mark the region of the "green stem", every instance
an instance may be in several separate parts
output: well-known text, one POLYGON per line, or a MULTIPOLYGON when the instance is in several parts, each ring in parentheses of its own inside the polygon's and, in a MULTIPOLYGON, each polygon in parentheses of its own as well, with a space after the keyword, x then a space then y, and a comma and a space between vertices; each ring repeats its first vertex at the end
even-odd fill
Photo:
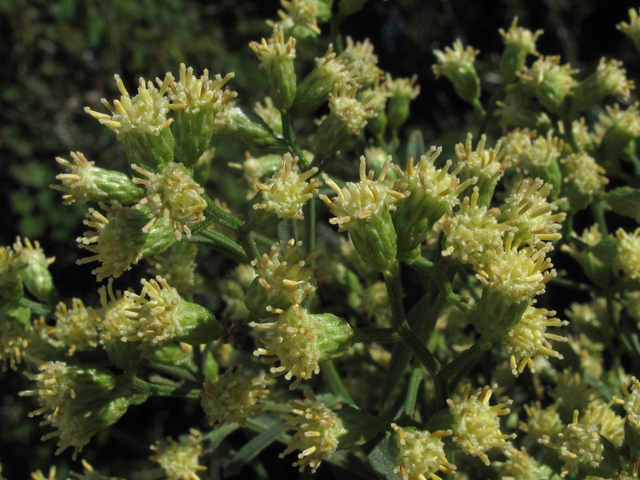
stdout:
POLYGON ((448 261, 444 260, 441 260, 435 270, 435 278, 437 286, 441 293, 446 299, 450 303, 454 305, 461 310, 464 314, 468 316, 472 309, 472 308, 461 296, 454 293, 449 279, 447 275, 448 261))
POLYGON ((291 116, 288 112, 282 112, 283 135, 288 146, 291 154, 299 158, 300 171, 305 171, 309 169, 309 164, 297 142, 291 116))
POLYGON ((17 302, 20 306, 31 310, 32 314, 39 315, 47 316, 52 313, 52 308, 46 305, 28 299, 23 297, 17 302))
POLYGON ((476 115, 482 123, 487 116, 487 112, 484 109, 481 103, 477 100, 475 101, 474 101, 472 105, 474 109, 474 111, 476 115))
POLYGON ((598 225, 600 232, 605 239, 608 235, 608 230, 604 214, 604 210, 599 202, 596 200, 590 204, 592 214, 594 218, 598 225))
POLYGON ((341 396, 345 401, 352 405, 356 406, 356 402, 352 399, 331 359, 321 362, 321 369, 326 380, 334 394, 341 396))
POLYGON ((199 398, 202 391, 202 389, 194 389, 184 386, 176 387, 172 387, 164 385, 160 385, 147 382, 137 377, 133 377, 131 380, 131 386, 140 393, 147 393, 154 396, 161 396, 185 398, 199 398))
POLYGON ((433 378, 435 379, 441 367, 439 362, 413 332, 406 322, 400 329, 403 344, 412 352, 425 367, 433 378))
POLYGON ((449 389, 454 389, 456 385, 450 384, 449 379, 456 377, 461 372, 469 367, 478 360, 483 353, 491 347, 491 343, 480 338, 469 348, 461 353, 458 357, 443 367, 439 372, 438 377, 442 383, 448 396, 449 389))
POLYGON ((360 327, 362 328, 354 328, 355 341, 356 343, 365 341, 379 343, 394 343, 400 340, 401 336, 394 328, 360 327))
POLYGON ((412 370, 404 405, 404 412, 407 416, 412 417, 414 412, 416 400, 419 388, 423 378, 421 365, 417 365, 412 368, 412 370))
POLYGON ((488 108, 481 122, 478 132, 477 137, 480 138, 482 134, 486 133, 490 126, 494 117, 493 113, 494 113, 496 106, 497 102, 503 100, 506 94, 506 90, 504 85, 491 99, 489 102, 488 108))
POLYGON ((572 119, 567 116, 562 115, 562 121, 564 129, 565 139, 568 141, 575 153, 579 153, 582 150, 576 140, 573 132, 572 125, 572 119))
POLYGON ((205 221, 197 223, 192 229, 192 233, 198 233, 206 228, 212 223, 216 223, 226 227, 235 232, 239 232, 243 224, 242 220, 218 207, 212 199, 208 195, 204 194, 203 195, 207 203, 207 207, 204 212, 205 221))
POLYGON ((242 227, 239 232, 240 240, 245 252, 250 259, 260 259, 260 254, 258 250, 254 239, 252 235, 251 227, 249 223, 245 223, 242 227))
POLYGON ((435 264, 422 256, 419 256, 407 263, 419 273, 425 276, 434 277, 436 274, 435 264))
POLYGON ((224 235, 211 229, 204 229, 197 234, 192 236, 191 240, 192 242, 206 245, 217 251, 226 255, 241 263, 247 263, 250 261, 243 248, 238 244, 224 235))
POLYGON ((573 289, 578 291, 591 293, 599 291, 596 288, 579 282, 567 279, 555 277, 550 280, 551 283, 559 285, 564 287, 573 289))

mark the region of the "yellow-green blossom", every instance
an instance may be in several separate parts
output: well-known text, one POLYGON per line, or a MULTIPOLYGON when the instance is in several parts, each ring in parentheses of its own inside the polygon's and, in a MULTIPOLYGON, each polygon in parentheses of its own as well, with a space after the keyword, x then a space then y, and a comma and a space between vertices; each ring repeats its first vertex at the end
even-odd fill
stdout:
POLYGON ((383 72, 378 67, 378 57, 373 53, 374 47, 367 37, 363 42, 354 42, 350 36, 346 36, 346 40, 345 57, 354 65, 358 73, 359 82, 365 87, 375 84, 378 80, 382 79, 383 72))
POLYGON ((628 234, 624 229, 620 228, 615 232, 618 239, 618 251, 614 266, 617 270, 621 269, 624 273, 626 279, 640 279, 640 228, 636 229, 632 234, 628 234))
POLYGON ((73 297, 71 312, 63 301, 56 306, 55 319, 56 317, 55 333, 55 337, 63 344, 69 348, 67 355, 72 355, 77 351, 82 351, 98 345, 98 332, 96 328, 96 313, 92 307, 85 307, 82 300, 73 297))
POLYGON ((496 143, 495 147, 491 149, 485 149, 486 139, 486 135, 483 134, 478 142, 475 151, 472 147, 473 135, 468 133, 465 143, 459 143, 454 147, 459 164, 462 168, 461 175, 463 179, 478 177, 477 185, 483 198, 482 205, 487 205, 493 193, 495 186, 506 170, 510 167, 511 163, 509 158, 505 156, 506 151, 501 149, 502 143, 500 140, 496 143))
POLYGON ((445 76, 451 81, 458 96, 464 100, 473 104, 478 101, 480 94, 480 82, 474 67, 475 58, 480 52, 472 47, 468 46, 464 48, 460 39, 457 39, 453 45, 453 49, 449 47, 445 47, 445 51, 435 50, 433 52, 439 62, 431 66, 437 80, 441 76, 445 76))
POLYGON ((617 25, 616 24, 616 28, 629 37, 633 41, 635 45, 637 50, 640 51, 640 17, 638 11, 632 8, 628 10, 629 18, 629 23, 625 22, 622 22, 617 25))
POLYGON ((198 472, 206 470, 205 466, 199 465, 199 456, 202 452, 202 435, 197 429, 191 429, 188 435, 181 436, 178 443, 169 436, 164 442, 157 441, 151 448, 155 453, 150 459, 160 464, 168 480, 199 480, 198 472))
POLYGON ((391 426, 395 432, 397 441, 397 452, 395 459, 398 466, 394 468, 394 473, 399 473, 404 480, 424 480, 428 477, 433 480, 442 480, 438 473, 449 475, 455 475, 456 466, 447 460, 442 439, 443 437, 453 434, 451 430, 439 430, 434 432, 406 430, 392 422, 391 426))

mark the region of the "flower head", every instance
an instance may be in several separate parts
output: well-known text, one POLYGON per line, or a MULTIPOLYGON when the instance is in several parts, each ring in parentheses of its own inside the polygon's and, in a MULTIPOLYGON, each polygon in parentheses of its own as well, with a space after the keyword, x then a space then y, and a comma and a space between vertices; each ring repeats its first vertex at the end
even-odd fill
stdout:
POLYGON ((1 287, 9 283, 16 283, 21 282, 20 271, 28 267, 28 261, 21 253, 16 251, 10 247, 0 247, 0 287, 1 287))
POLYGON ((317 167, 312 168, 301 174, 297 170, 298 157, 293 158, 290 154, 286 152, 279 169, 266 184, 258 183, 257 188, 262 191, 260 199, 262 203, 255 203, 253 207, 256 211, 267 211, 253 216, 260 224, 265 223, 264 217, 273 216, 278 219, 292 219, 296 220, 305 219, 302 210, 307 201, 311 199, 318 191, 319 180, 312 178, 318 171, 317 167))
POLYGON ((441 480, 437 473, 441 472, 452 476, 455 472, 456 466, 447 460, 444 449, 443 437, 452 434, 451 430, 444 431, 440 430, 434 432, 406 430, 393 423, 391 425, 396 434, 397 444, 397 452, 395 459, 398 466, 394 468, 394 473, 400 473, 404 480, 424 480, 428 477, 433 480, 441 480))
POLYGON ((206 467, 199 465, 199 456, 202 451, 202 437, 200 432, 194 429, 190 429, 190 434, 181 436, 178 443, 169 436, 164 442, 157 441, 151 448, 155 453, 150 459, 155 462, 159 463, 163 469, 168 480, 199 480, 198 472, 206 470, 206 467))
POLYGON ((91 307, 85 307, 81 299, 75 298, 72 301, 72 307, 71 312, 63 301, 56 306, 55 319, 56 317, 55 333, 55 337, 65 345, 69 347, 67 355, 71 355, 76 351, 82 351, 98 345, 98 332, 96 328, 96 311, 91 307))
POLYGON ((598 400, 588 407, 584 416, 584 423, 589 424, 598 425, 600 435, 604 437, 612 443, 616 448, 620 447, 625 439, 625 434, 624 429, 625 419, 616 414, 611 407, 615 400, 605 404, 598 400))
POLYGON ((635 88, 634 81, 626 79, 626 70, 622 68, 623 63, 614 59, 606 60, 606 58, 602 57, 596 71, 586 79, 576 88, 572 105, 573 111, 582 111, 587 110, 592 107, 608 95, 618 95, 624 100, 628 100, 631 90, 635 88))
POLYGON ((453 49, 449 47, 445 47, 445 51, 437 50, 433 52, 439 62, 431 66, 437 79, 441 76, 445 76, 452 82, 458 96, 469 103, 477 102, 480 94, 480 83, 474 66, 475 58, 480 52, 472 47, 468 46, 464 48, 460 39, 457 39, 453 45, 453 49))
POLYGON ((514 17, 513 21, 508 31, 501 28, 499 29, 499 33, 503 38, 506 46, 513 45, 517 45, 520 49, 525 51, 529 54, 537 54, 535 43, 540 36, 544 33, 542 30, 537 30, 535 33, 525 28, 517 26, 518 17, 514 17))
POLYGON ((515 438, 515 434, 510 435, 502 434, 500 430, 499 416, 507 415, 511 410, 507 407, 511 404, 512 400, 489 407, 490 397, 495 389, 487 386, 477 390, 474 394, 470 395, 472 388, 470 384, 465 387, 461 401, 455 403, 450 399, 446 400, 453 418, 452 430, 454 435, 453 440, 465 453, 479 457, 487 465, 491 464, 486 452, 493 448, 504 449, 511 444, 505 440, 515 438))
POLYGON ((508 331, 503 340, 504 351, 510 356, 509 360, 512 373, 516 376, 523 372, 527 365, 535 373, 534 363, 531 358, 539 355, 545 357, 551 356, 560 359, 564 358, 557 351, 553 350, 550 340, 566 342, 567 337, 546 332, 547 328, 567 326, 568 322, 553 318, 556 312, 540 308, 536 309, 531 304, 522 316, 520 322, 508 331))
MULTIPOLYGON (((305 26, 317 34, 321 33, 317 23, 317 19, 319 14, 318 4, 318 0, 281 0, 281 4, 287 12, 278 9, 278 14, 281 20, 282 29, 290 31, 299 26, 305 26)), ((269 21, 266 22, 273 27, 276 23, 269 21)))
POLYGON ((571 68, 569 64, 560 66, 560 56, 541 56, 530 68, 524 67, 524 71, 518 74, 524 91, 536 97, 542 106, 553 113, 557 112, 562 105, 566 96, 572 94, 573 90, 579 83, 571 77, 578 71, 571 68))
POLYGON ((14 252, 20 256, 27 264, 25 268, 20 270, 20 275, 27 289, 40 300, 47 302, 53 302, 57 294, 49 268, 49 266, 55 261, 55 257, 51 257, 47 258, 37 239, 33 243, 27 238, 22 239, 18 236, 13 246, 14 252))
POLYGON ((258 101, 256 103, 254 107, 254 111, 269 127, 274 132, 281 135, 283 131, 282 122, 282 118, 279 110, 274 105, 271 97, 268 96, 264 98, 264 105, 258 101))
POLYGON ((147 191, 147 196, 141 200, 138 205, 146 205, 153 215, 152 220, 143 227, 143 232, 148 232, 158 219, 163 219, 165 226, 171 225, 177 240, 182 239, 181 230, 183 230, 190 239, 192 233, 186 223, 195 223, 205 219, 203 212, 208 205, 202 196, 204 189, 194 181, 184 168, 178 164, 170 162, 163 173, 153 173, 132 164, 132 168, 148 179, 134 178, 134 183, 144 185, 147 191))
POLYGON ((485 264, 487 259, 487 252, 499 252, 503 250, 503 238, 505 230, 510 230, 509 226, 498 222, 497 218, 501 214, 498 208, 489 209, 484 206, 478 206, 479 189, 475 186, 471 197, 465 197, 458 210, 452 216, 445 219, 444 224, 444 245, 443 256, 451 256, 454 260, 470 264, 485 264))
POLYGON ((248 418, 254 414, 262 414, 261 405, 257 402, 266 398, 269 392, 265 387, 266 383, 263 377, 259 377, 255 374, 245 374, 242 365, 234 371, 230 368, 214 382, 207 378, 204 384, 204 391, 200 394, 202 398, 201 403, 211 426, 219 427, 226 423, 237 423, 244 426, 248 418))
POLYGON ((536 246, 544 242, 561 239, 561 235, 558 231, 562 228, 560 223, 566 218, 566 212, 555 213, 565 199, 548 202, 547 198, 551 192, 553 186, 538 178, 534 180, 528 177, 523 180, 518 189, 507 198, 501 209, 501 213, 497 220, 513 227, 514 238, 530 246, 536 246))
POLYGON ((356 98, 357 88, 353 86, 343 85, 336 85, 332 93, 328 96, 330 109, 349 132, 353 135, 357 135, 366 125, 368 120, 376 115, 371 104, 372 97, 371 96, 361 102, 356 98))
POLYGON ((629 23, 625 22, 622 22, 619 24, 615 27, 629 37, 633 41, 635 45, 637 50, 640 51, 640 17, 637 10, 632 8, 628 11, 630 20, 629 23))
POLYGON ((347 46, 344 55, 356 68, 358 72, 359 82, 366 87, 374 84, 382 78, 382 71, 378 67, 378 57, 373 53, 374 47, 372 43, 367 38, 362 42, 359 41, 355 42, 349 35, 346 39, 347 46))
POLYGON ((549 478, 552 474, 551 468, 545 464, 540 462, 528 455, 524 447, 519 450, 513 447, 509 447, 503 451, 508 460, 501 462, 495 462, 494 465, 500 469, 501 480, 537 480, 543 478, 549 478))
POLYGON ((226 83, 234 77, 235 73, 229 73, 223 78, 219 74, 214 76, 214 79, 210 79, 208 69, 204 70, 202 76, 198 79, 194 74, 193 67, 188 67, 182 62, 179 69, 179 81, 175 83, 175 79, 171 75, 169 84, 170 88, 169 98, 173 101, 168 107, 172 110, 180 111, 184 110, 194 114, 202 110, 212 109, 216 111, 220 110, 224 104, 230 101, 237 96, 237 92, 232 91, 228 89, 222 90, 226 83))
POLYGON ((614 397, 614 401, 619 404, 622 405, 627 414, 626 420, 633 425, 636 429, 640 428, 640 381, 635 377, 631 377, 631 388, 629 389, 625 383, 621 384, 621 389, 624 395, 624 399, 614 397))
POLYGON ((199 279, 195 271, 197 267, 196 258, 198 249, 195 244, 181 242, 174 245, 169 252, 149 258, 151 265, 146 271, 154 277, 159 275, 176 288, 178 292, 185 293, 191 293, 199 279))
POLYGON ((529 405, 525 404, 524 408, 528 418, 526 423, 520 422, 520 429, 527 433, 524 439, 524 444, 528 444, 538 442, 545 435, 554 440, 562 430, 564 426, 562 421, 558 413, 560 403, 558 400, 553 404, 543 408, 540 402, 538 401, 529 405))
POLYGON ((22 359, 26 357, 26 350, 30 343, 29 328, 29 321, 30 313, 26 316, 16 315, 10 315, 8 312, 0 315, 0 363, 3 372, 6 371, 8 366, 13 370, 17 370, 17 365, 21 363, 22 359))
POLYGON ((304 471, 305 467, 309 466, 313 474, 318 469, 323 459, 331 457, 339 446, 338 436, 344 432, 343 424, 339 417, 329 408, 319 401, 311 391, 307 390, 303 392, 307 400, 302 402, 290 401, 290 410, 293 415, 282 415, 282 418, 288 422, 284 427, 297 431, 287 448, 280 456, 281 458, 297 449, 302 450, 293 466, 300 466, 300 472, 304 471))
POLYGON ((495 186, 506 170, 511 164, 510 160, 505 156, 506 150, 501 150, 502 142, 498 141, 493 149, 485 149, 486 135, 482 135, 474 151, 472 148, 473 135, 469 132, 464 144, 460 143, 455 146, 455 150, 458 161, 462 168, 461 172, 464 178, 478 177, 477 185, 483 195, 487 192, 492 193, 495 186))
POLYGON ((629 234, 621 228, 616 231, 616 235, 618 239, 618 251, 614 266, 617 270, 621 269, 624 273, 626 279, 640 279, 640 228, 636 229, 633 234, 629 234))
POLYGON ((602 193, 604 185, 608 184, 609 180, 603 175, 606 173, 605 169, 596 163, 596 160, 585 152, 580 152, 568 156, 561 160, 565 174, 564 181, 567 185, 567 190, 566 194, 573 209, 577 207, 579 208, 591 200, 593 195, 597 195, 602 193))
POLYGON ((277 316, 273 322, 257 324, 253 322, 249 325, 257 331, 266 333, 266 338, 259 339, 267 348, 259 348, 254 351, 255 356, 272 357, 260 359, 265 363, 281 362, 280 367, 271 367, 271 372, 274 377, 284 375, 287 380, 297 377, 291 385, 289 390, 294 390, 303 380, 310 379, 312 375, 320 372, 320 361, 338 356, 345 352, 353 343, 353 334, 350 326, 345 320, 330 314, 314 315, 297 305, 293 305, 286 311, 277 308, 272 310, 277 316))

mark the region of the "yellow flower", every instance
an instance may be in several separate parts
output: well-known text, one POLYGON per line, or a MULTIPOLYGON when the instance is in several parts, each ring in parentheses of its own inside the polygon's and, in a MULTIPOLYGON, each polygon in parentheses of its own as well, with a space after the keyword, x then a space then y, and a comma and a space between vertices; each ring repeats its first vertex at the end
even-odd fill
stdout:
POLYGON ((378 58, 373 52, 375 47, 370 42, 368 38, 363 41, 354 42, 350 36, 346 36, 346 40, 347 46, 344 52, 345 57, 349 60, 351 65, 356 65, 358 81, 365 87, 370 86, 382 79, 383 72, 378 67, 378 58))
POLYGON ((495 389, 487 386, 477 390, 474 394, 470 395, 472 387, 469 383, 464 389, 462 400, 454 403, 451 399, 446 399, 453 419, 452 429, 454 435, 453 440, 466 454, 476 456, 487 465, 491 464, 486 452, 492 449, 505 449, 511 445, 506 440, 515 438, 515 434, 507 435, 500 431, 499 416, 507 415, 511 411, 507 407, 511 404, 512 400, 489 407, 490 397, 495 389))
POLYGON ((524 444, 536 443, 545 435, 554 441, 564 426, 558 413, 559 401, 557 401, 553 404, 542 409, 541 403, 538 401, 529 405, 525 404, 524 408, 528 418, 526 423, 520 422, 519 429, 527 433, 523 440, 524 444))
POLYGON ((164 442, 157 441, 151 448, 155 453, 150 459, 155 462, 159 463, 163 469, 168 480, 199 480, 198 472, 205 471, 207 467, 199 465, 199 456, 202 452, 202 437, 200 432, 195 429, 190 429, 189 434, 181 436, 178 443, 169 436, 164 442))
POLYGON ((620 385, 625 398, 621 399, 617 397, 613 398, 616 403, 622 405, 627 414, 626 420, 633 425, 637 429, 640 425, 640 381, 635 377, 631 377, 631 389, 629 390, 626 384, 620 385))
POLYGON ((214 382, 207 378, 205 379, 204 390, 200 395, 202 397, 201 404, 209 420, 211 426, 219 427, 226 423, 237 423, 242 426, 246 425, 246 420, 254 414, 263 414, 259 400, 264 400, 270 392, 265 388, 266 384, 265 379, 254 374, 245 374, 242 365, 234 371, 231 367, 214 382))
POLYGON ((72 311, 69 311, 65 303, 61 302, 57 305, 55 314, 56 322, 54 333, 56 338, 63 344, 69 348, 67 355, 72 355, 77 351, 82 351, 98 345, 98 333, 96 327, 96 319, 97 315, 92 307, 85 307, 81 299, 76 298, 72 298, 72 311))
POLYGON ((565 182, 573 184, 583 195, 596 195, 602 192, 602 187, 610 182, 604 175, 606 173, 605 169, 598 165, 595 160, 585 152, 579 153, 570 155, 561 160, 567 175, 564 179, 565 182))
POLYGON ((445 454, 442 438, 452 434, 451 430, 439 430, 432 433, 425 431, 414 431, 406 430, 392 422, 391 426, 395 432, 398 444, 395 459, 398 466, 394 468, 394 473, 401 473, 403 480, 426 480, 427 476, 433 480, 441 480, 437 473, 441 472, 447 475, 455 475, 456 466, 448 461, 445 454))
POLYGON ((500 469, 501 480, 537 480, 543 478, 549 478, 552 474, 552 470, 548 465, 539 462, 530 456, 523 446, 519 451, 512 446, 503 451, 508 460, 504 462, 495 462, 494 465, 500 469))
MULTIPOLYGON (((317 23, 317 18, 319 14, 318 4, 318 0, 281 0, 281 4, 287 12, 278 9, 278 14, 281 20, 281 25, 284 30, 290 31, 299 26, 306 26, 317 34, 321 33, 317 23)), ((270 20, 266 23, 273 27, 276 24, 270 20)))
POLYGON ((219 75, 215 75, 213 80, 209 78, 209 71, 205 68, 202 76, 198 79, 193 73, 193 67, 188 67, 182 62, 179 69, 179 81, 175 83, 175 79, 171 75, 169 84, 171 91, 169 95, 173 103, 168 106, 172 110, 185 110, 190 113, 197 113, 203 109, 213 109, 217 110, 237 96, 237 92, 227 89, 223 91, 222 89, 228 81, 235 77, 235 73, 228 73, 224 78, 219 75))
POLYGON ((508 157, 505 157, 506 151, 501 149, 502 142, 498 141, 493 149, 485 149, 486 139, 486 135, 482 135, 476 147, 475 152, 472 148, 473 135, 469 132, 464 144, 460 143, 455 146, 455 151, 460 166, 462 166, 462 174, 465 179, 475 177, 479 178, 477 184, 482 194, 492 193, 498 180, 503 176, 505 170, 510 167, 511 163, 508 157))
POLYGON ((453 49, 449 47, 445 47, 445 51, 438 50, 434 50, 434 54, 438 60, 438 64, 431 65, 437 80, 441 76, 445 76, 452 82, 458 96, 469 103, 477 102, 480 94, 480 83, 474 67, 475 57, 481 52, 468 45, 465 49, 460 39, 457 39, 453 45, 453 49))
POLYGON ((616 235, 618 239, 618 253, 615 262, 615 268, 624 272, 626 280, 630 279, 640 279, 640 228, 636 229, 633 234, 629 234, 621 228, 616 231, 616 235))

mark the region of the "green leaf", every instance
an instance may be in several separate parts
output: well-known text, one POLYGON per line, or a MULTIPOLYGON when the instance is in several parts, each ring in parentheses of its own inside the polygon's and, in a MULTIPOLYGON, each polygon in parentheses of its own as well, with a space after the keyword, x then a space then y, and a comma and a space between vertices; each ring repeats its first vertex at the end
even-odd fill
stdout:
POLYGON ((278 428, 273 428, 258 435, 243 446, 233 457, 223 472, 223 477, 227 478, 239 473, 240 469, 252 460, 265 448, 275 441, 282 432, 282 430, 278 428))
POLYGON ((616 188, 602 195, 601 200, 605 203, 604 207, 609 209, 620 215, 632 218, 639 222, 640 222, 640 189, 637 189, 625 186, 625 187, 616 188))
POLYGON ((596 245, 592 247, 591 251, 599 260, 608 265, 613 265, 618 255, 618 239, 613 237, 609 237, 602 240, 596 245))
POLYGON ((387 480, 401 480, 402 477, 393 471, 398 466, 396 462, 389 452, 389 443, 392 433, 387 431, 375 438, 371 443, 372 449, 367 453, 367 457, 371 466, 377 474, 380 479, 387 480))

